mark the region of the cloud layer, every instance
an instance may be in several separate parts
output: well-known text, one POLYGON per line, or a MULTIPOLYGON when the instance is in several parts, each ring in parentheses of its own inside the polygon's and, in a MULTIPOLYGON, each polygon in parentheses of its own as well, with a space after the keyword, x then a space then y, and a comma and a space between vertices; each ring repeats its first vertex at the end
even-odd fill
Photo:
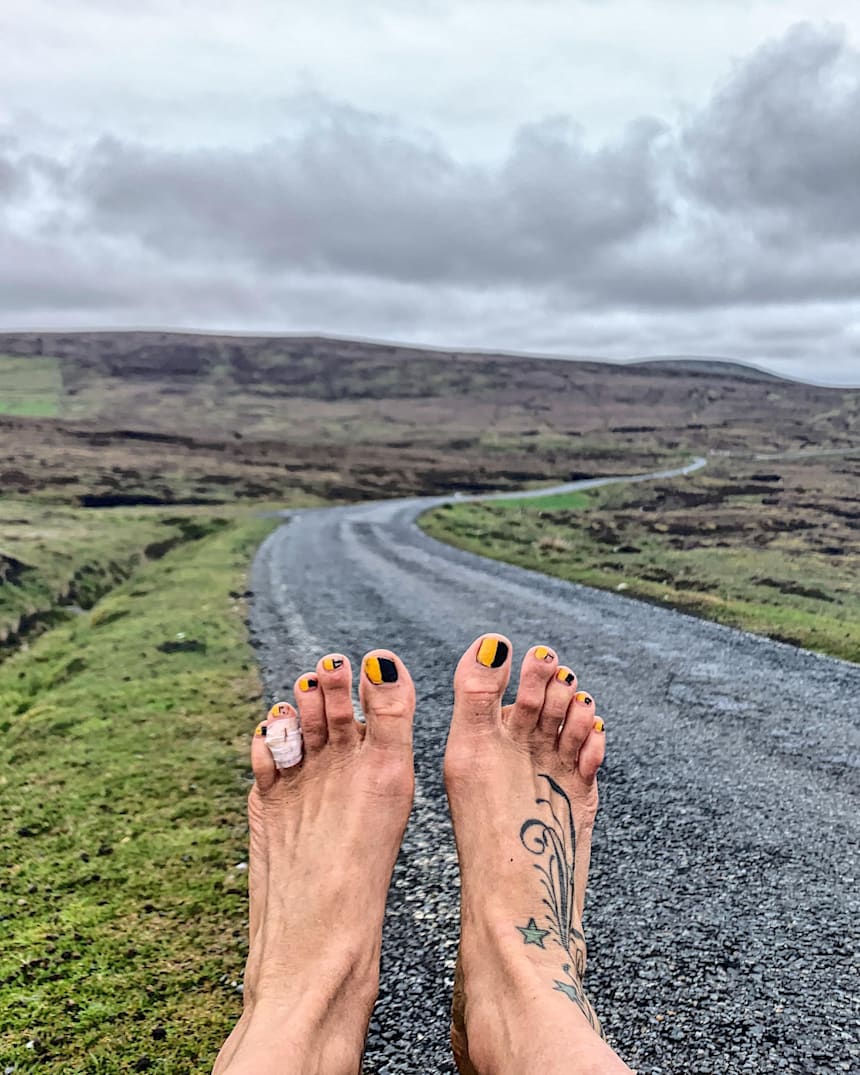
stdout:
POLYGON ((250 147, 210 145, 175 149, 111 132, 52 150, 15 130, 0 138, 0 324, 9 327, 65 325, 148 325, 330 332, 443 344, 543 351, 618 358, 650 353, 727 354, 810 379, 860 383, 860 62, 841 30, 801 24, 739 63, 705 106, 681 119, 642 117, 596 145, 570 116, 550 116, 519 126, 505 155, 494 162, 462 159, 436 138, 389 117, 310 94, 291 100, 280 136, 250 147))

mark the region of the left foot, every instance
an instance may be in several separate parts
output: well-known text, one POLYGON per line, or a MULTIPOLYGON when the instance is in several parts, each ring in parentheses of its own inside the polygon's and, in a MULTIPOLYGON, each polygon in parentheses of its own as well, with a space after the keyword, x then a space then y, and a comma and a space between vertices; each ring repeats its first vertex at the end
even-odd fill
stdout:
POLYGON ((511 674, 511 646, 507 639, 490 634, 473 642, 456 670, 454 712, 445 758, 445 776, 461 870, 461 941, 454 1000, 452 1042, 461 1075, 559 1075, 573 1070, 603 1075, 630 1072, 600 1037, 599 1023, 583 988, 586 954, 582 920, 592 832, 598 801, 596 775, 604 754, 603 724, 588 693, 579 690, 575 676, 546 645, 531 648, 524 658, 515 703, 503 708, 501 700, 511 674))
MULTIPOLYGON (((304 746, 301 764, 278 770, 264 734, 275 718, 264 720, 253 737, 251 754, 255 783, 249 796, 251 945, 244 981, 245 1012, 216 1060, 216 1074, 353 1075, 358 1072, 370 1013, 377 994, 382 923, 387 892, 413 798, 412 721, 416 695, 408 672, 395 653, 374 650, 363 659, 358 693, 367 724, 354 720, 349 661, 339 653, 327 656, 296 682, 295 693, 304 746)), ((282 704, 278 717, 296 718, 295 708, 282 704)))

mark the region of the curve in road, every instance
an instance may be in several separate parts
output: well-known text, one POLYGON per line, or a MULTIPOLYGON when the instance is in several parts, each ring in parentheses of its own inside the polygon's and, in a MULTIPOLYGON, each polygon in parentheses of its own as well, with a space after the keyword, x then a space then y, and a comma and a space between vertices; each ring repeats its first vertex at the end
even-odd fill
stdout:
POLYGON ((269 697, 286 696, 294 679, 327 650, 343 650, 357 665, 363 652, 379 644, 397 649, 413 672, 420 699, 416 727, 417 799, 388 900, 382 988, 371 1027, 364 1071, 386 1075, 409 1071, 454 1072, 447 1047, 448 1009, 457 939, 457 869, 440 772, 452 697, 451 675, 459 654, 476 635, 491 628, 509 634, 519 655, 537 640, 551 642, 591 692, 607 722, 608 748, 586 911, 591 960, 587 984, 613 1041, 639 1073, 859 1072, 857 1021, 848 1013, 856 985, 852 957, 858 912, 857 884, 860 667, 609 593, 593 590, 450 548, 425 536, 415 523, 422 510, 451 498, 430 498, 297 512, 264 542, 253 565, 251 627, 269 697))

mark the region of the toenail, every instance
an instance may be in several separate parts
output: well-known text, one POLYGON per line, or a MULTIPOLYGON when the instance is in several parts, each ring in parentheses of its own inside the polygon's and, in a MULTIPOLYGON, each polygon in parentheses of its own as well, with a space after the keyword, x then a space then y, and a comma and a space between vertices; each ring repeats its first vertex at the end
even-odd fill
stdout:
POLYGON ((601 718, 597 718, 594 723, 594 730, 598 732, 604 732, 605 727, 604 722, 601 718))
POLYGON ((583 692, 578 692, 575 696, 575 700, 581 704, 588 705, 593 704, 593 700, 587 693, 583 692))
POLYGON ((287 703, 276 702, 270 709, 267 719, 272 720, 287 718, 293 715, 291 706, 287 703))
POLYGON ((257 725, 254 734, 255 737, 265 737, 267 733, 267 729, 265 724, 261 723, 257 725))
POLYGON ((576 677, 572 670, 562 665, 558 670, 556 678, 567 685, 572 685, 575 681, 576 677))
POLYGON ((495 638, 485 638, 481 643, 477 655, 477 661, 486 667, 493 668, 497 668, 504 664, 509 651, 507 644, 502 640, 495 638))
POLYGON ((299 681, 299 688, 303 693, 318 688, 318 679, 311 677, 302 677, 299 681))
POLYGON ((554 656, 552 652, 548 647, 542 646, 537 646, 534 651, 534 657, 538 660, 551 660, 554 656))
POLYGON ((344 659, 337 657, 325 657, 322 662, 324 670, 329 671, 333 671, 339 668, 344 664, 344 659))
POLYGON ((368 657, 363 664, 368 678, 373 684, 392 683, 398 681, 398 672, 396 664, 393 660, 383 657, 368 657))

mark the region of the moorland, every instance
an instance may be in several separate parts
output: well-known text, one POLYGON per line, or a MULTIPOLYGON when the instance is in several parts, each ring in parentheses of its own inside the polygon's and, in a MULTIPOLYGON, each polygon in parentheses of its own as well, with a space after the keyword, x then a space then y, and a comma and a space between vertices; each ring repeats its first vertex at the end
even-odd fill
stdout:
POLYGON ((622 365, 426 350, 344 340, 109 332, 0 335, 0 719, 4 728, 0 810, 8 868, 0 884, 0 1060, 18 1072, 198 1071, 207 1064, 237 1011, 246 943, 243 797, 247 788, 246 741, 263 701, 245 631, 246 570, 254 548, 274 524, 270 510, 391 496, 531 488, 573 479, 651 471, 703 456, 709 465, 690 477, 522 501, 455 503, 424 516, 429 533, 467 548, 860 661, 860 507, 860 390, 815 388, 728 363, 668 361, 622 365))

